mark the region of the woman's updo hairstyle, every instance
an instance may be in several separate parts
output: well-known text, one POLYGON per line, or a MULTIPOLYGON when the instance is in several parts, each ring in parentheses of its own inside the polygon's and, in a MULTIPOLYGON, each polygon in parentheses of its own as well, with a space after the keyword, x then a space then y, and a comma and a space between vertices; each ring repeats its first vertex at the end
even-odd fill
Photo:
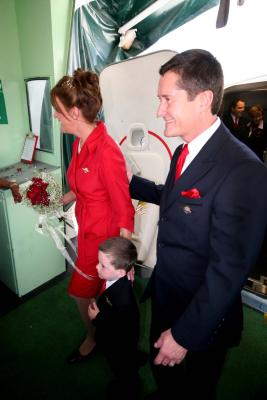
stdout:
POLYGON ((251 119, 255 119, 256 118, 260 119, 261 118, 262 120, 263 116, 263 108, 259 105, 258 104, 253 106, 249 109, 249 111, 248 112, 251 119))
POLYGON ((102 99, 99 84, 99 78, 95 73, 78 68, 74 73, 72 77, 67 75, 60 79, 51 91, 51 102, 53 106, 58 112, 62 112, 57 103, 57 97, 68 110, 75 106, 81 111, 84 118, 90 123, 94 122, 99 111, 102 105, 102 99))

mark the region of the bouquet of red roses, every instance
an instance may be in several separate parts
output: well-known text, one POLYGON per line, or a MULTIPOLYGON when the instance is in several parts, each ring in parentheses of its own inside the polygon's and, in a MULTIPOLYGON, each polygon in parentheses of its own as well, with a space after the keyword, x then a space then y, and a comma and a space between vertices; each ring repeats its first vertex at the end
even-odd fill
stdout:
POLYGON ((49 206, 50 200, 49 195, 47 191, 48 183, 44 182, 42 178, 38 178, 34 177, 32 179, 32 183, 29 187, 26 194, 27 198, 30 200, 32 205, 36 205, 49 206))
POLYGON ((72 249, 74 254, 76 254, 76 249, 74 245, 64 232, 64 225, 58 223, 63 222, 74 228, 67 220, 67 213, 62 212, 62 204, 61 200, 62 194, 60 186, 52 175, 44 172, 32 178, 25 188, 22 194, 23 199, 22 203, 34 209, 39 213, 38 222, 35 229, 38 233, 48 235, 54 240, 56 246, 69 263, 79 273, 89 280, 93 279, 93 276, 84 274, 75 264, 72 259, 65 246, 66 241, 72 249))
POLYGON ((60 185, 58 184, 53 176, 47 173, 42 172, 40 175, 33 177, 27 186, 22 194, 23 198, 23 203, 28 206, 36 210, 40 214, 48 214, 53 212, 60 208, 62 204, 60 200, 62 196, 60 185))

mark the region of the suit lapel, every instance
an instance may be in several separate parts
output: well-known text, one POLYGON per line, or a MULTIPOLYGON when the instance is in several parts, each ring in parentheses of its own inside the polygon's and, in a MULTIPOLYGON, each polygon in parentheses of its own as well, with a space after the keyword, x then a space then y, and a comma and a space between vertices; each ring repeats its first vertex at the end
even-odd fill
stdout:
POLYGON ((163 211, 171 206, 180 196, 181 191, 190 189, 197 185, 197 182, 205 176, 216 163, 216 157, 217 153, 221 148, 228 136, 221 124, 217 130, 203 147, 178 180, 174 184, 174 178, 177 159, 180 153, 182 146, 179 146, 177 153, 173 159, 168 177, 166 182, 165 191, 161 205, 161 211, 163 211))
POLYGON ((125 285, 129 284, 128 283, 128 279, 126 275, 125 277, 119 279, 110 286, 107 288, 105 290, 102 295, 105 297, 105 301, 111 306, 113 306, 113 299, 117 297, 118 296, 121 300, 124 295, 125 291, 124 292, 125 285), (119 297, 118 295, 119 292, 119 297))
POLYGON ((182 149, 183 145, 179 145, 181 146, 178 146, 175 152, 171 161, 170 168, 165 184, 165 188, 162 195, 160 211, 163 211, 168 203, 170 194, 173 190, 174 182, 176 167, 177 160, 179 156, 182 149))

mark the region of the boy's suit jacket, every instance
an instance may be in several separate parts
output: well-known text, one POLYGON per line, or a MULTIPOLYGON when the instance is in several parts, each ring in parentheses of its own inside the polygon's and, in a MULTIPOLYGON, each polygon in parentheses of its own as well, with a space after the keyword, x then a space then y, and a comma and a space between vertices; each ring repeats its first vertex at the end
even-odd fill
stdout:
POLYGON ((96 328, 96 340, 97 346, 101 348, 114 366, 123 364, 122 366, 125 370, 125 363, 128 359, 130 364, 134 364, 133 356, 135 356, 137 343, 139 338, 139 312, 131 283, 126 276, 114 283, 101 294, 97 302, 98 307, 100 311, 93 321, 96 328))
POLYGON ((249 149, 238 141, 222 123, 174 185, 175 168, 181 145, 175 151, 165 185, 157 185, 140 177, 133 176, 130 186, 132 197, 160 205, 160 212, 157 245, 157 261, 144 296, 151 296, 154 313, 154 327, 158 330, 157 335, 170 328, 173 336, 178 343, 188 350, 199 351, 207 349, 210 345, 221 343, 229 347, 239 343, 242 327, 242 315, 241 290, 254 264, 262 242, 266 228, 267 216, 267 169, 249 149), (200 198, 190 198, 189 194, 180 194, 194 188, 200 192, 200 198))

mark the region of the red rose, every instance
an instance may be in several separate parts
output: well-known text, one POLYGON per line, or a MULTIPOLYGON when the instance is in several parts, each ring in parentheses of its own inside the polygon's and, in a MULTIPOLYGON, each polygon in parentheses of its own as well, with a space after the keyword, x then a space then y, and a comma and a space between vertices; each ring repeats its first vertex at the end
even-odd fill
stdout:
POLYGON ((35 178, 35 177, 31 179, 33 183, 29 186, 26 196, 30 200, 32 205, 39 205, 48 206, 50 202, 49 195, 47 191, 46 190, 48 186, 48 183, 44 182, 41 178, 35 178))

